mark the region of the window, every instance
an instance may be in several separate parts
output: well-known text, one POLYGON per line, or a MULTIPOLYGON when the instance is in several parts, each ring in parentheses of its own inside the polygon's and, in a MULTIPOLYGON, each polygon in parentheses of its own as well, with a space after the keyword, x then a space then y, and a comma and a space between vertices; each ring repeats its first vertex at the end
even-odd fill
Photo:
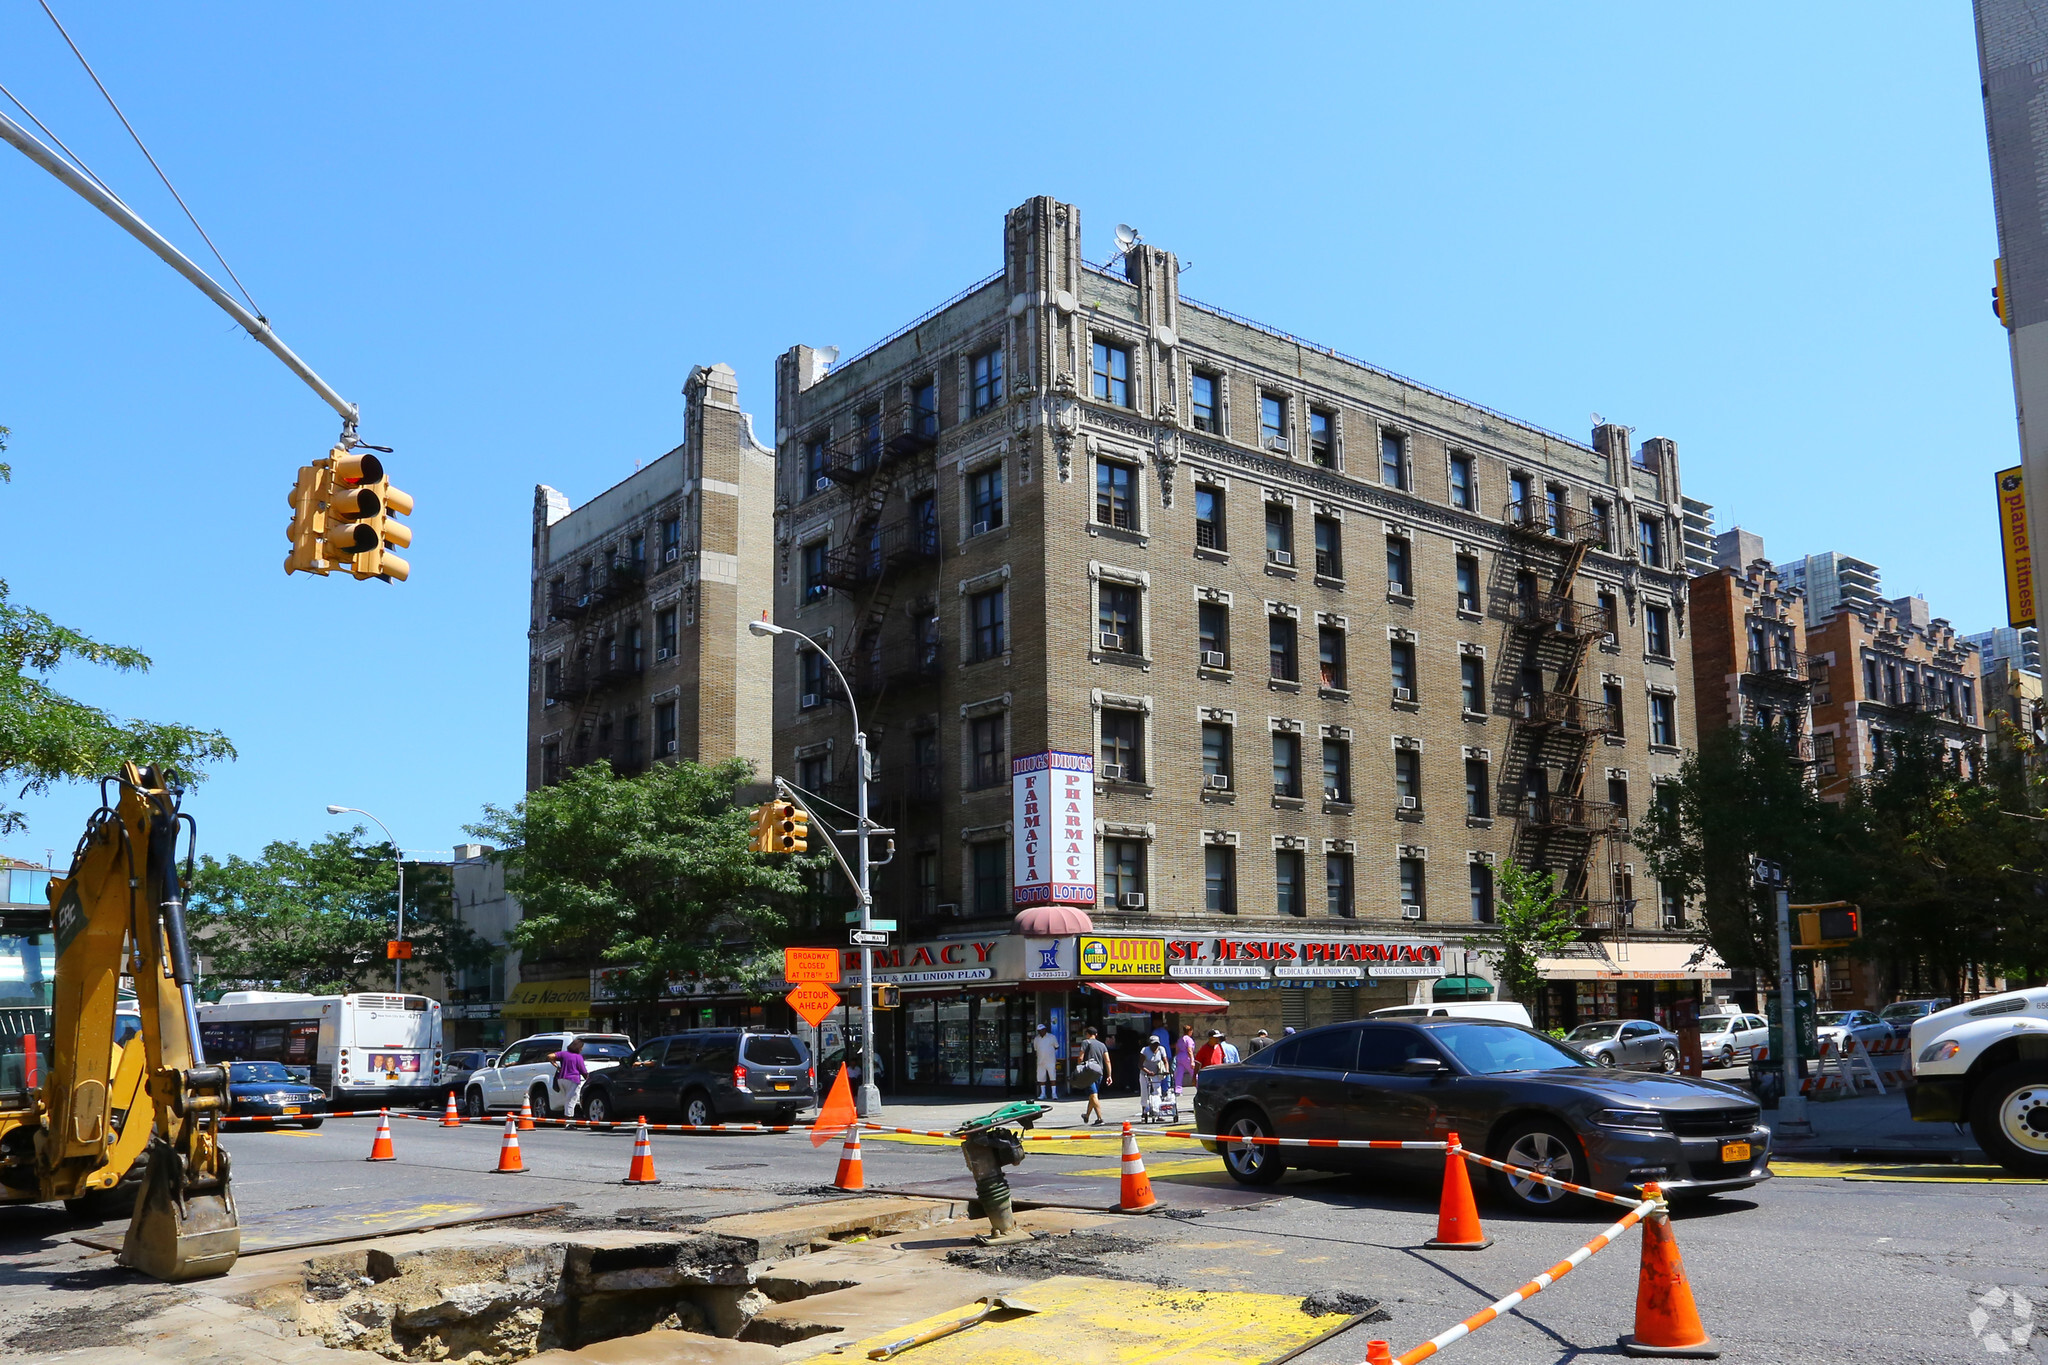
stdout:
POLYGON ((1651 742, 1658 745, 1675 747, 1678 743, 1675 713, 1675 701, 1672 696, 1664 694, 1652 694, 1650 698, 1651 742))
POLYGON ((1235 849, 1226 845, 1207 845, 1204 850, 1205 907, 1210 913, 1235 914, 1236 908, 1235 849))
POLYGON ((1407 538, 1390 535, 1387 539, 1387 555, 1388 593, 1397 596, 1412 596, 1412 580, 1410 572, 1410 546, 1407 538))
POLYGON ((1613 814, 1623 819, 1627 818, 1630 812, 1629 787, 1626 777, 1613 776, 1608 779, 1607 788, 1607 802, 1613 809, 1613 814))
POLYGON ((1001 347, 996 347, 973 357, 970 361, 971 413, 978 416, 1003 400, 1003 359, 1001 347))
POLYGON ((1865 694, 1872 701, 1881 699, 1878 662, 1873 658, 1867 656, 1864 660, 1865 684, 1865 694))
POLYGON ((1530 477, 1524 473, 1516 472, 1509 475, 1510 501, 1510 519, 1527 524, 1532 520, 1535 510, 1532 499, 1530 477))
POLYGON ((1332 467, 1334 463, 1334 451, 1331 412, 1312 407, 1309 411, 1309 446, 1312 463, 1324 467, 1332 467))
POLYGON ((656 741, 658 753, 663 756, 678 753, 678 727, 677 704, 672 701, 654 707, 656 741))
POLYGON ((642 672, 645 667, 643 629, 638 623, 627 628, 624 664, 635 674, 642 672))
POLYGON ((1143 715, 1135 710, 1108 708, 1101 712, 1100 762, 1105 780, 1143 781, 1143 715))
POLYGON ((1612 644, 1618 641, 1619 623, 1618 601, 1614 592, 1603 590, 1597 593, 1597 609, 1600 620, 1604 627, 1605 643, 1612 644))
POLYGON ((919 912, 922 916, 929 917, 936 915, 939 895, 938 872, 938 854, 932 850, 915 854, 914 867, 919 912))
POLYGON ((1407 485, 1407 465, 1405 443, 1399 434, 1383 433, 1381 439, 1381 478, 1384 486, 1396 489, 1405 489, 1407 485))
POLYGON ((1300 735, 1285 731, 1275 731, 1272 736, 1273 746, 1273 783, 1275 797, 1300 798, 1302 794, 1301 771, 1300 735))
POLYGON ((1002 587, 970 595, 969 603, 971 659, 977 661, 993 658, 1006 653, 1006 592, 1002 587))
POLYGON ((916 541, 915 549, 918 553, 933 557, 937 556, 939 545, 937 523, 937 505, 936 494, 924 493, 911 500, 911 522, 915 529, 916 541))
POLYGON ((969 741, 972 760, 972 787, 979 789, 1007 783, 1010 775, 1007 770, 1004 715, 975 717, 969 725, 969 741))
POLYGON ((656 619, 656 639, 657 659, 668 659, 674 656, 678 647, 678 614, 676 608, 668 608, 658 613, 656 619))
POLYGON ((1887 661, 1884 665, 1885 691, 1885 702, 1895 705, 1899 703, 1901 697, 1900 674, 1899 666, 1895 663, 1887 661))
POLYGON ((817 490, 818 484, 825 479, 828 460, 826 442, 821 438, 813 438, 804 445, 805 491, 806 495, 817 490))
POLYGON ((939 419, 936 383, 928 382, 915 387, 912 397, 912 429, 915 434, 928 438, 935 437, 939 430, 939 419))
POLYGON ((1398 859, 1400 895, 1405 918, 1420 918, 1424 905, 1425 884, 1424 865, 1421 859, 1408 857, 1398 859))
POLYGON ((1814 738, 1814 752, 1819 772, 1823 775, 1833 776, 1836 771, 1835 748, 1835 736, 1831 734, 1816 734, 1814 738))
POLYGON ((1098 341, 1093 344, 1092 381, 1092 392, 1095 399, 1124 407, 1131 406, 1129 388, 1130 353, 1127 349, 1098 341))
POLYGON ((1345 633, 1339 628, 1326 626, 1318 628, 1319 674, 1320 687, 1341 692, 1348 688, 1345 654, 1345 633))
POLYGON ((1304 897, 1304 855, 1301 851, 1284 849, 1276 852, 1276 912, 1283 916, 1304 916, 1306 908, 1304 897))
POLYGON ((1974 717, 1974 702, 1972 685, 1967 681, 1963 681, 1960 686, 1959 703, 1960 718, 1966 721, 1972 721, 1974 717))
POLYGON ((1476 503, 1476 491, 1472 458, 1467 454, 1451 454, 1450 459, 1450 494, 1452 505, 1458 509, 1472 510, 1476 503))
POLYGON ((1391 675, 1395 701, 1413 701, 1417 696, 1415 647, 1413 642, 1402 640, 1391 641, 1390 652, 1391 675))
POLYGON ((1669 608, 1660 605, 1646 604, 1644 612, 1646 646, 1649 653, 1656 656, 1667 657, 1671 655, 1669 608))
POLYGON ((1269 618, 1269 653, 1272 678, 1283 681, 1298 681, 1296 650, 1296 621, 1289 617, 1275 615, 1269 618))
POLYGON ((543 708, 557 705, 563 691, 562 680, 562 660, 557 657, 548 660, 544 663, 542 671, 543 708))
POLYGON ((1660 523, 1655 517, 1646 515, 1639 518, 1639 540, 1642 560, 1647 566, 1660 568, 1664 565, 1660 523))
POLYGON ((1008 903, 1007 889, 1006 844, 1000 840, 970 844, 970 869, 972 881, 972 905, 977 916, 1009 913, 1013 908, 1008 903))
POLYGON ((561 774, 561 765, 559 743, 550 740, 542 746, 542 781, 550 783, 557 780, 561 774))
POLYGON ((1318 576, 1336 579, 1342 579, 1341 524, 1332 518, 1319 516, 1314 519, 1314 533, 1316 562, 1315 570, 1318 576))
POLYGON ((1476 923, 1492 923, 1494 919, 1494 885, 1493 868, 1486 864, 1476 862, 1469 865, 1469 900, 1471 920, 1476 923))
POLYGON ((1676 890, 1666 889, 1660 882, 1658 892, 1661 917, 1663 926, 1667 928, 1678 928, 1683 926, 1684 917, 1682 900, 1676 890))
POLYGON ((1610 504, 1604 500, 1594 499, 1590 504, 1596 545, 1603 550, 1612 550, 1611 513, 1610 504))
MULTIPOLYGON (((1809 667, 1809 675, 1813 683, 1812 704, 1818 706, 1831 704, 1830 665, 1823 659, 1815 657, 1809 667)), ((1968 689, 1966 683, 1965 688, 1966 701, 1968 689)))
POLYGON ((1394 754, 1395 784, 1399 807, 1404 810, 1419 810, 1421 806, 1421 776, 1420 751, 1413 749, 1397 749, 1394 754))
POLYGON ((1874 768, 1883 769, 1890 766, 1885 733, 1873 726, 1870 731, 1870 744, 1874 768))
POLYGON ((1283 566, 1293 566, 1292 509, 1285 504, 1268 502, 1265 509, 1267 558, 1269 562, 1283 566))
POLYGON ((1323 800, 1347 804, 1351 804, 1350 767, 1350 746, 1342 740, 1325 739, 1322 746, 1323 800))
POLYGON ((681 538, 681 523, 679 518, 669 518, 660 523, 658 540, 663 563, 669 563, 679 558, 681 538))
POLYGON ((1143 860, 1144 846, 1141 841, 1128 839, 1104 839, 1101 846, 1101 872, 1099 882, 1101 900, 1104 907, 1115 907, 1125 903, 1125 897, 1132 897, 1131 908, 1143 908, 1143 860))
POLYGON ((1221 432, 1220 408, 1218 391, 1220 381, 1215 374, 1194 370, 1190 377, 1190 389, 1192 424, 1196 431, 1214 434, 1221 432))
POLYGON ((824 580, 827 569, 828 545, 822 540, 802 547, 802 569, 804 592, 807 601, 822 599, 830 590, 824 580))
POLYGON ((1200 602, 1198 608, 1199 663, 1204 667, 1221 668, 1229 666, 1229 608, 1221 602, 1200 602))
POLYGON ((1486 708, 1483 658, 1468 654, 1461 657, 1461 704, 1463 712, 1469 715, 1485 714, 1486 708))
POLYGON ((979 535, 1003 525, 1004 511, 1004 479, 1001 463, 968 474, 968 493, 970 509, 971 534, 979 535))
POLYGON ((1286 414, 1287 400, 1280 395, 1262 394, 1260 406, 1260 443, 1263 447, 1286 450, 1286 414))
POLYGON ((1139 589, 1133 586, 1104 582, 1099 590, 1098 644, 1103 651, 1141 654, 1143 650, 1140 635, 1140 612, 1139 589))
POLYGON ((1603 697, 1608 712, 1607 723, 1608 732, 1613 736, 1620 737, 1626 734, 1623 700, 1623 689, 1618 682, 1610 681, 1603 683, 1603 697))
POLYGON ((798 759, 798 771, 797 784, 804 789, 814 792, 819 792, 829 785, 831 768, 829 755, 813 755, 798 759))
POLYGON ((882 412, 878 406, 860 414, 860 456, 863 467, 871 467, 880 457, 883 435, 882 412))
POLYGON ((1489 765, 1486 760, 1473 758, 1465 761, 1465 796, 1467 817, 1479 819, 1490 819, 1490 792, 1489 765))
POLYGON ((1195 492, 1196 544, 1199 548, 1221 550, 1226 549, 1224 492, 1219 488, 1197 485, 1195 492))
POLYGON ((1546 485, 1544 505, 1545 527, 1549 534, 1555 537, 1563 537, 1566 529, 1568 508, 1566 491, 1561 485, 1546 485))
POLYGON ((1128 530, 1135 529, 1136 522, 1133 489, 1136 471, 1131 466, 1107 460, 1099 460, 1096 465, 1096 519, 1098 523, 1128 530))
POLYGON ((1456 558, 1456 576, 1457 606, 1459 611, 1477 614, 1481 612, 1481 602, 1479 588, 1479 572, 1477 559, 1473 556, 1461 555, 1456 558))
POLYGON ((1352 854, 1334 852, 1325 854, 1327 903, 1328 913, 1331 917, 1352 918, 1355 913, 1353 859, 1352 854))
POLYGON ((799 655, 799 706, 806 709, 821 705, 828 699, 827 669, 824 656, 814 649, 803 649, 799 655))
POLYGON ((1232 762, 1232 731, 1229 725, 1206 721, 1201 727, 1202 761, 1205 785, 1226 790, 1231 784, 1232 762))

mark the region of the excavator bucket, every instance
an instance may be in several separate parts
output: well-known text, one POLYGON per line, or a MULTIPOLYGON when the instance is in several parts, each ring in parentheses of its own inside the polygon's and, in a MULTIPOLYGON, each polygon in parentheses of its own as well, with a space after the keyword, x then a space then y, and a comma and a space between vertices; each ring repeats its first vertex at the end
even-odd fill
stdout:
POLYGON ((226 1274, 239 1256, 239 1223, 226 1172, 227 1153, 219 1153, 220 1171, 217 1180, 196 1179, 187 1172, 187 1162, 172 1145, 158 1137, 151 1140, 143 1183, 118 1262, 162 1281, 175 1282, 226 1274))

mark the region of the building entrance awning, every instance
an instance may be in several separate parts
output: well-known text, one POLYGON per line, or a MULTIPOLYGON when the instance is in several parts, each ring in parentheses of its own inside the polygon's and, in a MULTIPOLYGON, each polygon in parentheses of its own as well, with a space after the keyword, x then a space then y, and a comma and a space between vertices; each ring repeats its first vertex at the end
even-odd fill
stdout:
POLYGON ((1547 980, 1726 980, 1731 974, 1723 961, 1712 951, 1691 943, 1602 942, 1587 944, 1588 952, 1582 955, 1538 959, 1539 972, 1547 980))
POLYGON ((1224 1012, 1229 1008, 1227 1000, 1202 986, 1190 983, 1156 982, 1111 982, 1091 981, 1088 987, 1119 1002, 1154 1011, 1189 1013, 1224 1012))

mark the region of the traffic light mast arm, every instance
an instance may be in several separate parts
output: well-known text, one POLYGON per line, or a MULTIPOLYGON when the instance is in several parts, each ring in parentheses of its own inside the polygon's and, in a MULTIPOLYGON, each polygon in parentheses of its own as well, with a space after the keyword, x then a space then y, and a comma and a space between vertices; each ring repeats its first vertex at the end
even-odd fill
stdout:
POLYGON ((868 893, 862 889, 861 882, 838 849, 829 826, 816 815, 789 784, 779 777, 773 782, 780 797, 802 809, 809 818, 812 825, 823 837, 823 841, 834 860, 853 888, 858 901, 865 907, 870 903, 868 893))
POLYGON ((279 339, 266 321, 240 304, 211 277, 115 197, 92 182, 23 127, 0 112, 0 140, 7 141, 119 225, 197 287, 314 390, 343 419, 343 446, 354 446, 359 407, 347 401, 279 339))

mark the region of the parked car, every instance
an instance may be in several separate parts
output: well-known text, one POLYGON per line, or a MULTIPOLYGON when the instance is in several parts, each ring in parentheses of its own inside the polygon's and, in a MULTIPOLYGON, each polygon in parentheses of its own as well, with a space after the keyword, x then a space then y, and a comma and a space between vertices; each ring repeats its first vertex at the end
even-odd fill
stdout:
POLYGON ((483 1117, 492 1109, 516 1109, 529 1100, 535 1116, 566 1116, 568 1098, 558 1080, 550 1056, 574 1042, 582 1042, 581 1053, 592 1076, 632 1055, 633 1045, 628 1035, 611 1033, 552 1033, 531 1036, 514 1043, 471 1073, 463 1085, 465 1111, 472 1117, 483 1117))
MULTIPOLYGON (((1306 1030, 1234 1066, 1207 1073, 1195 1096, 1197 1131, 1238 1137, 1441 1140, 1454 1131, 1471 1149, 1569 1181, 1620 1193, 1654 1182, 1681 1199, 1740 1189, 1768 1179, 1770 1133, 1753 1096, 1733 1086, 1678 1076, 1637 1074, 1598 1067, 1580 1051, 1532 1030, 1497 1021, 1426 1017, 1339 1023, 1306 1030)), ((1381 1153, 1215 1143, 1203 1145, 1223 1154, 1225 1168, 1240 1184, 1269 1185, 1289 1165, 1328 1170, 1356 1170, 1381 1153)), ((1495 1173, 1496 1186, 1512 1205, 1535 1212, 1555 1208, 1563 1193, 1536 1182, 1495 1173)))
POLYGON ((462 1094, 471 1075, 491 1061, 496 1054, 491 1050, 483 1048, 456 1049, 444 1056, 435 1091, 437 1100, 447 1093, 462 1094))
POLYGON ((1757 1013, 1725 1013, 1703 1016, 1699 1020, 1702 1055, 1707 1066, 1730 1067, 1753 1056, 1757 1049, 1767 1046, 1769 1031, 1767 1021, 1757 1013))
POLYGON ((1597 1065, 1638 1070, 1655 1070, 1670 1074, 1678 1072, 1679 1042, 1676 1036, 1653 1022, 1644 1020, 1613 1020, 1583 1024, 1572 1030, 1563 1041, 1582 1052, 1597 1065))
POLYGON ((654 1115, 679 1116, 684 1123, 705 1125, 734 1120, 787 1123, 816 1100, 816 1080, 807 1044, 792 1034, 731 1029, 699 1029, 649 1040, 618 1066, 593 1076, 584 1088, 583 1107, 591 1121, 604 1122, 654 1115))
POLYGON ((1372 1017, 1457 1017, 1497 1019, 1532 1028, 1533 1022, 1525 1006, 1517 1002, 1493 1002, 1473 1001, 1385 1007, 1371 1012, 1372 1017))
POLYGON ((1888 1026, 1896 1038, 1906 1038, 1910 1036, 1914 1024, 1931 1014, 1951 1007, 1955 1002, 1945 998, 1932 998, 1900 1001, 1885 1006, 1878 1014, 1879 1020, 1888 1026))
POLYGON ((1843 1051, 1846 1038, 1852 1037, 1867 1050, 1873 1044, 1890 1042, 1895 1036, 1891 1028, 1870 1010, 1823 1011, 1817 1016, 1816 1029, 1819 1039, 1831 1042, 1836 1053, 1843 1051))
POLYGON ((235 1116, 261 1116, 311 1129, 321 1128, 327 1100, 323 1092, 311 1085, 294 1081, 284 1064, 273 1061, 239 1061, 228 1063, 229 1114, 235 1116))

